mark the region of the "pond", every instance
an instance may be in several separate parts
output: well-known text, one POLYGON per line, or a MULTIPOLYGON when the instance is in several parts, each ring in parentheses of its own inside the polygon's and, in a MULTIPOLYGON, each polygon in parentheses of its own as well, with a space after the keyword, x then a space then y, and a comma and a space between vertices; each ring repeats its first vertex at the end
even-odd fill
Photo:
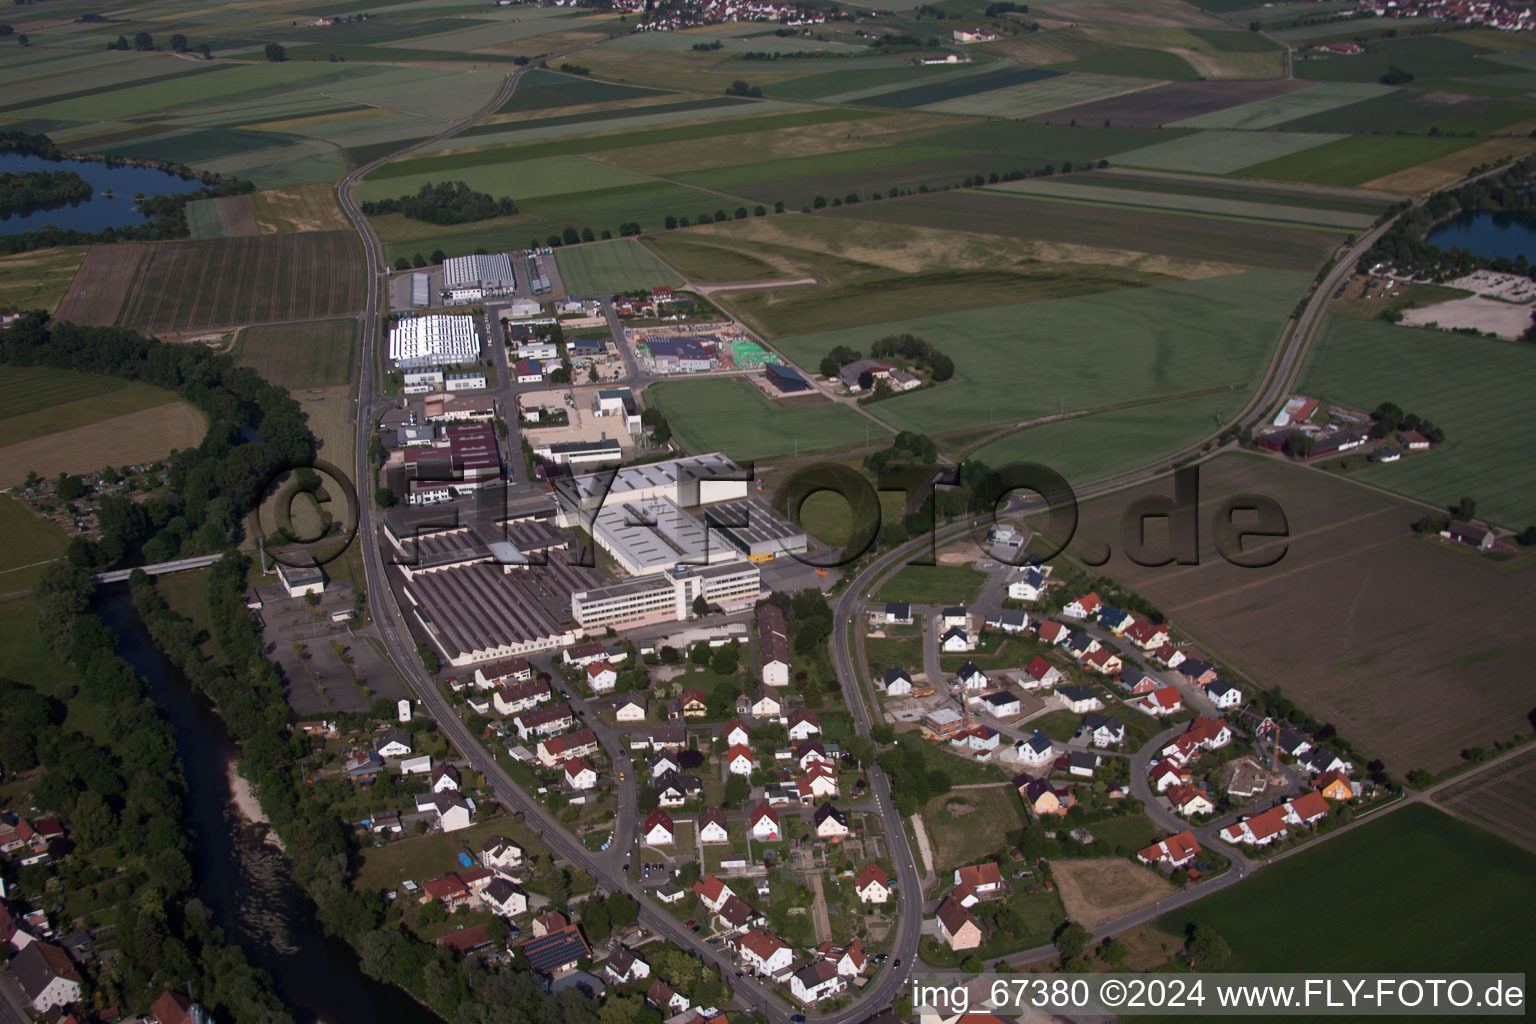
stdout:
POLYGON ((1427 242, 1447 250, 1455 245, 1485 259, 1504 257, 1512 260, 1524 253, 1528 260, 1536 261, 1536 213, 1495 211, 1465 211, 1435 229, 1427 236, 1427 242))
POLYGON ((198 191, 204 187, 200 179, 185 180, 176 175, 155 168, 125 165, 110 166, 102 162, 78 160, 54 161, 31 155, 0 153, 0 173, 72 171, 88 181, 93 189, 92 197, 78 204, 0 217, 0 235, 15 234, 48 226, 87 232, 144 223, 147 216, 136 209, 135 194, 158 195, 198 191))

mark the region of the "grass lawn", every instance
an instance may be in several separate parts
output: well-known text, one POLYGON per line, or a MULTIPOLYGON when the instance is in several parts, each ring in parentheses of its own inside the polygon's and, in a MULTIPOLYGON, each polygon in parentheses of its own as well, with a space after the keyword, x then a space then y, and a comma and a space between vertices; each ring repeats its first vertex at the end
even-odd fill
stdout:
POLYGON ((1157 920, 1158 927, 1180 937, 1194 921, 1211 925, 1231 946, 1234 958, 1224 969, 1234 971, 1292 970, 1371 971, 1524 970, 1536 954, 1536 942, 1528 926, 1530 906, 1536 905, 1536 857, 1489 833, 1423 805, 1412 805, 1307 849, 1223 891, 1157 920), (1439 877, 1467 880, 1458 886, 1425 885, 1427 869, 1439 877), (1318 935, 1348 936, 1348 942, 1318 944, 1318 935), (1298 893, 1305 892, 1306 913, 1296 913, 1298 893), (1370 884, 1360 884, 1361 870, 1369 871, 1370 884))
POLYGON ((0 593, 15 593, 28 589, 46 563, 62 553, 68 540, 64 532, 47 520, 35 514, 20 500, 7 494, 0 496, 0 531, 9 539, 4 554, 0 556, 0 593))
POLYGON ((1454 153, 1477 143, 1475 138, 1436 137, 1412 135, 1359 135, 1339 139, 1307 150, 1232 169, 1243 177, 1312 182, 1320 184, 1357 185, 1454 153))
POLYGON ((0 445, 7 445, 165 404, 176 399, 172 393, 152 386, 103 375, 39 367, 8 367, 0 384, 0 407, 6 411, 0 417, 0 445))
POLYGON ((938 604, 945 605, 964 604, 978 593, 986 578, 985 574, 967 566, 941 566, 908 565, 902 568, 875 594, 878 600, 897 600, 920 604, 938 604))
POLYGON ((587 296, 598 295, 606 296, 617 292, 651 288, 658 285, 677 286, 683 283, 681 278, 636 241, 629 238, 601 243, 566 247, 557 251, 557 262, 561 279, 568 293, 587 296))
POLYGON ((923 636, 914 636, 865 638, 865 649, 872 675, 878 679, 891 667, 902 667, 914 675, 922 671, 923 661, 923 636))
POLYGON ((1028 728, 1041 732, 1051 739, 1058 742, 1066 742, 1074 736, 1084 717, 1082 714, 1068 710, 1057 710, 1025 723, 1028 728))
POLYGON ((1128 852, 1139 850, 1164 837, 1165 833, 1145 813, 1113 817, 1088 826, 1098 842, 1109 853, 1115 853, 1123 849, 1128 852))
POLYGON ((83 245, 31 251, 0 258, 0 310, 11 310, 54 309, 63 297, 88 248, 83 245))
POLYGON ((1469 495, 1478 502, 1478 514, 1518 530, 1536 522, 1536 454, 1527 442, 1536 430, 1536 414, 1525 399, 1525 383, 1536 370, 1536 350, 1528 345, 1331 316, 1311 351, 1298 390, 1365 411, 1389 400, 1430 420, 1446 432, 1446 443, 1434 449, 1390 464, 1371 464, 1352 474, 1362 481, 1436 504, 1450 505, 1469 495))
MULTIPOLYGON (((832 547, 839 547, 847 543, 853 524, 852 507, 839 493, 831 491, 821 491, 808 496, 799 509, 799 522, 803 529, 813 537, 832 547)), ((898 522, 905 506, 905 495, 895 491, 877 491, 880 500, 882 523, 898 522)))
POLYGON ((689 452, 721 451, 736 460, 757 459, 884 439, 880 427, 846 406, 829 402, 800 405, 782 405, 771 400, 758 387, 739 379, 662 381, 645 390, 646 404, 660 409, 665 414, 676 440, 689 452))
POLYGON ((269 382, 293 389, 343 384, 350 380, 352 346, 356 333, 357 323, 351 317, 294 324, 278 324, 250 327, 242 330, 237 347, 237 357, 240 364, 253 368, 269 382))
POLYGON ((522 846, 527 858, 549 852, 549 847, 530 830, 508 817, 500 817, 478 823, 453 833, 437 833, 396 840, 379 847, 364 848, 360 853, 361 864, 353 885, 358 891, 393 888, 406 879, 422 882, 461 868, 456 855, 467 846, 473 856, 477 856, 487 836, 501 834, 522 846))
POLYGON ((955 791, 930 800, 921 812, 934 850, 935 870, 942 874, 986 858, 1006 846, 1009 833, 1024 828, 1023 803, 1009 784, 990 788, 955 791))
POLYGON ((906 332, 923 337, 955 362, 954 380, 870 405, 869 411, 896 428, 936 433, 1157 396, 1183 395, 1195 390, 1255 382, 1273 350, 1276 335, 1306 284, 1306 275, 1284 271, 1251 272, 1028 304, 974 310, 781 339, 775 344, 799 365, 815 366, 837 344, 866 352, 873 339, 906 332))

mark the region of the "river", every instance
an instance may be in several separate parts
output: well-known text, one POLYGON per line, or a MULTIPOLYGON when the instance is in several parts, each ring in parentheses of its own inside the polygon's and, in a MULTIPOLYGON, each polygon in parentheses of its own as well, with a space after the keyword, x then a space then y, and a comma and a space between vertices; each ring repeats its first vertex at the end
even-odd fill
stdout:
POLYGON ((132 165, 111 165, 98 161, 76 160, 54 161, 31 155, 0 153, 0 173, 31 171, 72 171, 88 181, 94 190, 88 199, 77 204, 0 217, 0 235, 14 234, 47 226, 88 232, 145 223, 148 217, 136 208, 135 195, 163 195, 196 191, 205 187, 199 179, 187 180, 157 168, 132 165))
POLYGON ((199 896, 228 935, 241 946, 250 961, 271 975, 276 993, 299 1021, 389 1020, 394 1024, 442 1024, 441 1020, 396 988, 373 980, 362 973, 355 952, 345 943, 319 933, 308 902, 295 888, 285 859, 265 838, 265 826, 247 824, 238 816, 231 797, 227 768, 237 751, 222 721, 205 698, 193 691, 183 674, 155 648, 135 613, 125 583, 99 587, 94 609, 118 637, 117 652, 148 682, 149 692, 171 723, 188 784, 183 819, 196 839, 191 858, 199 896))
POLYGON ((1529 260, 1536 261, 1536 214, 1525 212, 1483 211, 1464 211, 1432 230, 1425 240, 1445 250, 1457 246, 1478 256, 1490 259, 1503 257, 1513 260, 1523 253, 1529 260))

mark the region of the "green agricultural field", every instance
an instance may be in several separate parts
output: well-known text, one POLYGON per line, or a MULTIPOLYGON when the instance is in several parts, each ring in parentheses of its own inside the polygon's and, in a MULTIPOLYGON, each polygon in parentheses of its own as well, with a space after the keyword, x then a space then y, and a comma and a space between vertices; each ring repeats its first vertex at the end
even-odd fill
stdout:
POLYGON ((1200 77, 1192 66, 1177 55, 1161 50, 1124 46, 1092 54, 1065 63, 1054 65, 1052 70, 1120 75, 1169 81, 1192 81, 1200 77))
POLYGON ((350 317, 293 324, 274 324, 247 328, 241 332, 237 349, 238 362, 254 369, 266 380, 294 390, 343 384, 351 378, 351 352, 357 329, 357 322, 350 317))
POLYGON ((1339 139, 1313 149, 1242 167, 1235 172, 1244 177, 1338 185, 1360 185, 1411 167, 1455 153, 1476 143, 1477 139, 1404 135, 1383 136, 1359 135, 1339 139))
POLYGON ((16 311, 42 308, 51 311, 58 305, 85 256, 88 247, 77 246, 46 249, 0 257, 0 310, 16 311))
POLYGON ((221 205, 218 199, 206 199, 189 202, 186 206, 186 214, 190 237, 196 239, 222 238, 228 236, 221 205))
POLYGON ((771 400, 752 384, 738 379, 711 379, 692 381, 664 381, 650 386, 644 393, 646 405, 659 408, 666 417, 676 440, 690 453, 720 451, 737 460, 768 458, 882 439, 881 429, 848 407, 834 403, 782 405, 771 400))
POLYGON ((8 367, 0 380, 0 409, 5 410, 0 422, 0 446, 7 445, 165 404, 176 399, 170 392, 143 384, 97 374, 37 367, 8 367))
POLYGON ((1444 80, 1497 72, 1498 66, 1480 57, 1495 51, 1463 41, 1453 34, 1443 35, 1401 36, 1397 38, 1374 40, 1366 53, 1295 61, 1295 75, 1300 78, 1327 81, 1376 82, 1394 65, 1415 75, 1412 88, 1435 87, 1444 80))
MULTIPOLYGON (((1175 126, 1185 128, 1259 130, 1283 125, 1294 128, 1298 127, 1294 122, 1338 108, 1346 108, 1363 100, 1392 94, 1397 91, 1392 87, 1374 83, 1318 83, 1308 88, 1215 111, 1177 122, 1175 126)), ((1335 126, 1323 130, 1346 131, 1351 129, 1335 126)), ((1367 131, 1370 126, 1358 126, 1367 131)))
POLYGON ((1303 167, 1311 160, 1310 150, 1344 138, 1340 135, 1308 133, 1204 131, 1118 154, 1114 159, 1114 164, 1179 171, 1210 173, 1230 173, 1260 162, 1290 158, 1303 167))
POLYGON ((540 159, 523 160, 509 159, 503 163, 472 166, 446 173, 427 172, 405 177, 390 177, 378 180, 370 179, 360 184, 356 193, 361 201, 377 200, 413 194, 426 184, 448 180, 463 181, 472 189, 496 196, 510 196, 521 205, 527 199, 580 192, 594 192, 650 182, 650 177, 575 156, 553 156, 540 159))
POLYGON ((617 292, 651 288, 658 285, 677 286, 684 282, 681 278, 635 240, 622 239, 614 241, 561 248, 557 253, 557 263, 562 283, 569 294, 588 296, 606 296, 617 292))
POLYGON ((1434 422, 1446 433, 1446 443, 1430 451, 1388 464, 1370 466, 1350 474, 1363 481, 1437 505, 1453 505, 1466 495, 1477 500, 1477 514, 1518 530, 1536 523, 1536 455, 1529 442, 1536 428, 1536 413, 1529 404, 1526 383, 1536 371, 1536 347, 1349 318, 1329 317, 1312 350, 1297 390, 1354 408, 1369 410, 1387 400, 1434 422))
POLYGON ((661 90, 621 85, 535 68, 524 74, 512 95, 496 112, 500 114, 637 98, 661 94, 661 90))
POLYGON ((883 335, 907 332, 922 336, 955 362, 954 381, 878 402, 867 408, 895 428, 934 433, 1025 419, 1144 398, 1185 394, 1202 388, 1255 384, 1273 349, 1277 335, 1311 275, 1280 271, 1254 272, 1014 306, 991 308, 782 339, 775 344, 799 365, 815 366, 832 347, 843 343, 862 352, 883 335))
POLYGON ((914 144, 852 149, 813 155, 791 157, 668 175, 671 179, 702 188, 724 191, 736 191, 748 186, 783 180, 856 173, 866 180, 883 180, 886 176, 879 173, 908 164, 946 159, 961 155, 959 150, 914 144))
MULTIPOLYGON (((883 89, 901 89, 944 73, 942 69, 908 65, 905 58, 891 58, 895 64, 881 62, 880 58, 862 58, 854 65, 842 62, 835 68, 763 86, 765 94, 773 98, 792 100, 822 100, 833 101, 845 94, 869 90, 872 95, 883 89)), ((750 62, 752 66, 738 69, 746 74, 758 69, 758 62, 750 62)), ((717 70, 736 70, 728 63, 718 66, 717 70)), ((798 69, 805 68, 807 62, 799 61, 794 65, 798 69)))
POLYGON ((1435 128, 1437 133, 1492 132, 1518 121, 1529 119, 1536 109, 1528 103, 1437 93, 1424 93, 1414 90, 1395 90, 1390 93, 1364 98, 1350 105, 1338 107, 1295 120, 1286 126, 1288 130, 1351 132, 1379 134, 1421 134, 1435 128))
POLYGON ((1153 462, 1218 432, 1224 424, 1229 423, 1249 397, 1251 386, 1119 409, 1026 428, 977 449, 973 456, 991 467, 1031 461, 1051 467, 1075 487, 1153 462))
POLYGON ((47 562, 59 556, 65 549, 68 539, 64 532, 52 523, 35 514, 20 500, 8 494, 0 495, 0 532, 8 539, 3 553, 0 557, 0 594, 17 593, 28 589, 47 562))
POLYGON ((1056 77, 1059 73, 1042 69, 1012 67, 963 76, 889 92, 867 98, 863 102, 873 105, 909 109, 950 101, 976 94, 1056 77))
MULTIPOLYGON (((876 599, 882 601, 900 600, 918 604, 950 605, 965 604, 977 595, 986 578, 984 573, 966 566, 924 565, 907 565, 898 571, 876 594, 876 599)), ((910 672, 919 669, 920 665, 907 666, 910 672)))
POLYGON ((1074 72, 950 100, 928 104, 920 109, 931 112, 994 117, 1024 118, 1148 88, 1151 84, 1147 80, 1120 75, 1074 72))
MULTIPOLYGON (((822 491, 809 495, 801 505, 798 514, 798 522, 809 535, 831 547, 841 547, 848 543, 853 527, 853 513, 848 501, 836 492, 822 491)), ((901 519, 906 499, 904 494, 894 491, 877 491, 880 500, 882 523, 896 522, 901 519)), ((870 480, 872 487, 876 481, 870 480)))
POLYGON ((1057 179, 1032 179, 990 186, 989 190, 995 190, 1071 201, 1148 209, 1170 210, 1200 215, 1259 220, 1334 228, 1367 228, 1375 218, 1371 214, 1305 207, 1299 199, 1296 205, 1282 205, 1272 202, 1259 202, 1208 193, 1204 196, 1114 187, 1097 187, 1091 175, 1080 181, 1057 179))
POLYGON ((681 101, 673 104, 592 112, 584 115, 574 115, 537 119, 532 122, 505 122, 482 125, 482 134, 465 133, 424 148, 420 152, 444 152, 473 147, 535 142, 649 128, 692 122, 708 122, 718 125, 718 119, 730 117, 753 117, 778 111, 804 110, 801 105, 775 101, 743 101, 720 97, 706 100, 681 101))
POLYGON ((1218 893, 1158 919, 1157 927, 1180 937, 1193 922, 1208 924, 1227 940, 1234 957, 1225 969, 1235 971, 1374 971, 1389 963, 1394 971, 1522 971, 1536 954, 1526 912, 1536 901, 1536 857, 1504 840, 1425 805, 1413 805, 1325 841, 1218 893), (1476 878, 1476 885, 1442 886, 1424 885, 1427 864, 1445 877, 1476 878), (1359 885, 1358 868, 1368 863, 1373 884, 1359 885), (1318 935, 1350 936, 1345 943, 1318 943, 1318 935), (1293 913, 1300 892, 1307 893, 1306 914, 1293 913))
POLYGON ((1282 45, 1262 34, 1250 31, 1190 28, 1188 32, 1218 52, 1229 53, 1259 53, 1282 49, 1282 45))

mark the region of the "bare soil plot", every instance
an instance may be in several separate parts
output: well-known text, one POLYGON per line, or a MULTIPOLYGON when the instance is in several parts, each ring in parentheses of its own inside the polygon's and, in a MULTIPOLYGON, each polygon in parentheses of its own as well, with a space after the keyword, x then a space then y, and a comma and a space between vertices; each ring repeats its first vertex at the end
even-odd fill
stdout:
MULTIPOLYGON (((1422 508, 1319 472, 1256 456, 1231 454, 1200 466, 1201 565, 1149 568, 1133 565, 1120 549, 1121 515, 1140 494, 1172 494, 1169 480, 1085 505, 1073 549, 1104 542, 1116 549, 1103 571, 1131 587, 1166 613, 1178 632, 1199 642, 1234 676, 1276 688, 1395 771, 1442 769, 1458 761, 1462 749, 1529 731, 1530 689, 1526 639, 1536 600, 1528 573, 1508 572, 1410 533, 1422 508), (1269 568, 1242 568, 1229 564, 1214 549, 1211 517, 1228 496, 1259 493, 1277 500, 1287 516, 1290 539, 1282 559, 1269 568)), ((1146 525, 1150 543, 1157 545, 1163 529, 1155 518, 1146 525)), ((1246 550, 1274 555, 1277 548, 1249 542, 1246 550)))
POLYGON ((1483 771, 1463 783, 1453 785, 1435 795, 1434 801, 1448 812, 1536 853, 1536 748, 1528 748, 1525 752, 1493 769, 1483 771))
POLYGON ((43 476, 93 472, 108 465, 136 464, 164 457, 173 450, 194 446, 201 441, 206 431, 206 421, 202 413, 186 403, 177 401, 10 445, 0 448, 0 486, 11 486, 24 481, 28 472, 35 471, 43 476))
POLYGON ((1174 886, 1156 871, 1127 859, 1113 858, 1051 861, 1052 876, 1057 886, 1068 918, 1091 930, 1108 921, 1157 902, 1175 891, 1174 886))
POLYGON ((58 319, 89 325, 106 325, 114 323, 145 254, 146 246, 128 244, 92 245, 54 313, 58 319))
POLYGON ((1294 270, 1313 270, 1323 262, 1336 243, 1336 234, 1301 228, 1272 227, 1171 213, 1137 212, 959 191, 840 207, 835 216, 986 233, 1024 239, 1154 253, 1183 259, 1219 262, 1238 267, 1263 266, 1294 270))
POLYGON ((335 200, 332 186, 328 184, 313 184, 259 191, 246 197, 261 234, 346 230, 348 225, 335 200))
POLYGON ((1509 340, 1518 339, 1531 325, 1531 307, 1512 304, 1481 296, 1471 296, 1409 310, 1404 313, 1403 322, 1414 326, 1436 325, 1442 328, 1473 328, 1509 340))
POLYGON ((1088 125, 1101 125, 1107 120, 1111 126, 1156 127, 1239 105, 1261 100, 1307 88, 1311 83, 1295 80, 1273 79, 1269 80, 1177 83, 1071 107, 1059 108, 1032 119, 1058 124, 1071 120, 1088 125))
POLYGON ((227 237, 238 237, 255 235, 261 232, 254 215, 248 195, 220 197, 218 201, 224 220, 225 233, 227 237))
POLYGON ((344 231, 295 235, 274 235, 134 246, 142 251, 142 259, 117 318, 117 324, 145 331, 173 331, 243 324, 334 317, 358 311, 363 304, 363 285, 359 267, 361 251, 354 236, 344 231))

